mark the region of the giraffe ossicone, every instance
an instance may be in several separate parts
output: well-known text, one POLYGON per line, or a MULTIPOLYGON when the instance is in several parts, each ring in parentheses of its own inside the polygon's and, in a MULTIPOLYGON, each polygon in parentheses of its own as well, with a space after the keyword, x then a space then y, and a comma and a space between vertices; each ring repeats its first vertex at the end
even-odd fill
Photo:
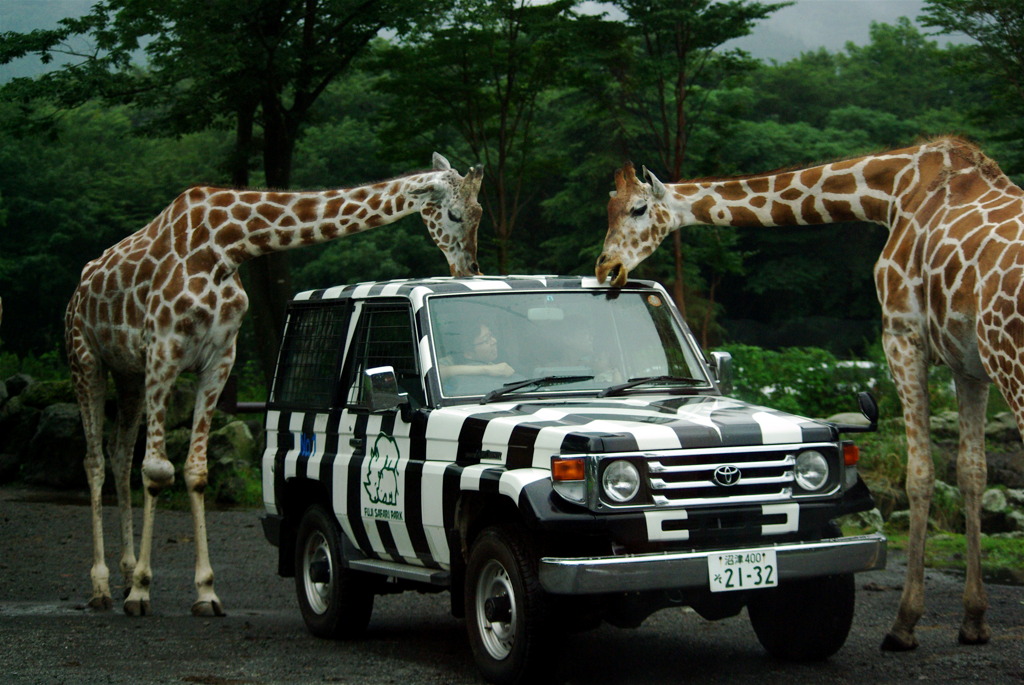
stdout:
POLYGON ((214 409, 234 362, 237 333, 249 303, 237 271, 242 263, 265 254, 320 243, 381 226, 418 212, 454 276, 478 275, 477 232, 482 210, 477 200, 484 170, 477 166, 462 177, 441 154, 434 153, 432 169, 354 188, 318 191, 286 192, 194 187, 185 191, 148 225, 117 243, 83 268, 80 282, 68 305, 65 322, 65 340, 72 379, 79 405, 87 444, 85 463, 91 495, 93 540, 91 607, 104 610, 113 606, 104 549, 101 493, 104 480, 103 424, 107 374, 112 375, 118 396, 118 417, 110 456, 120 511, 121 572, 128 591, 124 612, 134 615, 150 614, 151 556, 156 497, 174 481, 174 467, 166 456, 164 419, 174 382, 182 371, 195 371, 198 380, 189 451, 182 471, 192 510, 196 550, 194 615, 223 616, 223 607, 214 590, 206 532, 204 492, 207 484, 206 448, 214 409), (135 442, 144 415, 147 429, 142 474, 144 489, 143 529, 137 558, 135 554, 129 479, 135 442))
POLYGON ((890 234, 873 272, 882 314, 882 338, 888 364, 902 403, 908 446, 906 486, 910 504, 907 575, 897 616, 881 647, 890 651, 916 648, 914 628, 924 611, 924 546, 935 475, 930 453, 927 369, 932 364, 946 364, 953 372, 959 408, 960 444, 957 465, 958 486, 963 496, 967 545, 964 612, 958 639, 967 645, 987 642, 992 634, 985 618, 988 603, 981 572, 981 498, 986 485, 984 424, 989 382, 995 382, 1024 432, 1024 253, 1024 192, 974 145, 956 138, 944 137, 907 148, 811 167, 742 177, 663 184, 645 168, 642 182, 630 163, 615 172, 616 189, 608 203, 608 231, 594 271, 599 281, 623 285, 631 271, 656 249, 671 230, 690 225, 761 227, 864 221, 885 225, 890 234))

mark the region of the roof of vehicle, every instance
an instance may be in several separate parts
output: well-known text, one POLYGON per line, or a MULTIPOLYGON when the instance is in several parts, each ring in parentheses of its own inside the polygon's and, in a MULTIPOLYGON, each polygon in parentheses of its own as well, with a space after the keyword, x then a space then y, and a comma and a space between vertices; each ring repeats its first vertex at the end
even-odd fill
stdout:
MULTIPOLYGON (((308 301, 339 300, 352 298, 401 297, 416 300, 431 294, 450 294, 476 292, 495 292, 515 290, 556 289, 577 289, 581 288, 610 289, 609 284, 601 285, 594 276, 508 275, 504 276, 480 276, 464 278, 442 277, 366 282, 300 292, 293 297, 293 302, 308 301)), ((653 281, 630 280, 623 288, 628 289, 659 287, 653 281)))

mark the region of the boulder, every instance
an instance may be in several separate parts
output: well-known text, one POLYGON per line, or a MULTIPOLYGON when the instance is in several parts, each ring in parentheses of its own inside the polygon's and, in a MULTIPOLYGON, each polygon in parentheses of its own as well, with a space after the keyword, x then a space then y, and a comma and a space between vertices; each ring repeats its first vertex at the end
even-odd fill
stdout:
POLYGON ((13 396, 0 410, 0 453, 22 455, 36 431, 41 413, 39 409, 25 405, 19 396, 13 396))
POLYGON ((1001 412, 988 421, 986 425, 985 432, 986 439, 997 442, 1010 443, 1021 443, 1021 435, 1015 418, 1013 414, 1009 412, 1001 412))
POLYGON ((28 446, 21 473, 24 480, 28 483, 62 489, 87 488, 87 480, 83 464, 86 451, 85 437, 77 404, 59 403, 48 406, 42 411, 37 429, 28 446))
POLYGON ((11 397, 19 395, 31 384, 36 381, 32 377, 27 374, 19 373, 11 376, 4 381, 7 391, 11 397))
POLYGON ((60 403, 75 404, 77 400, 70 380, 59 380, 57 381, 42 381, 34 382, 25 387, 20 396, 25 405, 40 409, 44 409, 49 406, 60 403))
POLYGON ((930 416, 930 429, 935 436, 941 438, 956 438, 959 434, 959 424, 958 413, 953 410, 946 410, 930 416))

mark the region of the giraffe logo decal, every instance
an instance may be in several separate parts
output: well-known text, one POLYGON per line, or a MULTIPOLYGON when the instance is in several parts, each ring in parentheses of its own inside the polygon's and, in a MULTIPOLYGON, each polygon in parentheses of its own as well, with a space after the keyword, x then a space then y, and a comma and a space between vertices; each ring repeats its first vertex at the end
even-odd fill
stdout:
MULTIPOLYGON (((363 486, 371 503, 394 508, 398 505, 399 483, 398 465, 400 456, 398 445, 392 436, 380 432, 371 450, 366 465, 363 486)), ((394 512, 379 508, 367 507, 364 513, 373 518, 402 518, 400 511, 394 512)))

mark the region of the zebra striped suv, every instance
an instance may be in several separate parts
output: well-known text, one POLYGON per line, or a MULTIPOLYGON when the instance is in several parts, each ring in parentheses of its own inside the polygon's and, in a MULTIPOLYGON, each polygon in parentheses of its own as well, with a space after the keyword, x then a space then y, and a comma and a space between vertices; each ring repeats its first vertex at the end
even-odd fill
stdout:
MULTIPOLYGON (((268 407, 263 472, 266 537, 279 548, 279 574, 295 578, 300 609, 309 630, 320 637, 357 637, 367 629, 375 595, 405 590, 450 591, 452 612, 465 618, 475 660, 491 682, 530 682, 550 669, 563 632, 604 621, 634 627, 657 609, 687 604, 710 620, 736 615, 745 605, 761 644, 775 656, 801 660, 826 658, 841 647, 851 626, 854 602, 853 573, 885 567, 886 540, 878 534, 842 538, 835 518, 875 506, 857 471, 858 449, 839 434, 863 429, 796 416, 727 397, 731 362, 723 352, 706 359, 665 290, 656 283, 635 280, 615 289, 588 277, 512 276, 410 280, 356 284, 300 293, 291 303, 268 407)), ((862 395, 861 407, 871 424, 878 418, 872 400, 862 395)))

